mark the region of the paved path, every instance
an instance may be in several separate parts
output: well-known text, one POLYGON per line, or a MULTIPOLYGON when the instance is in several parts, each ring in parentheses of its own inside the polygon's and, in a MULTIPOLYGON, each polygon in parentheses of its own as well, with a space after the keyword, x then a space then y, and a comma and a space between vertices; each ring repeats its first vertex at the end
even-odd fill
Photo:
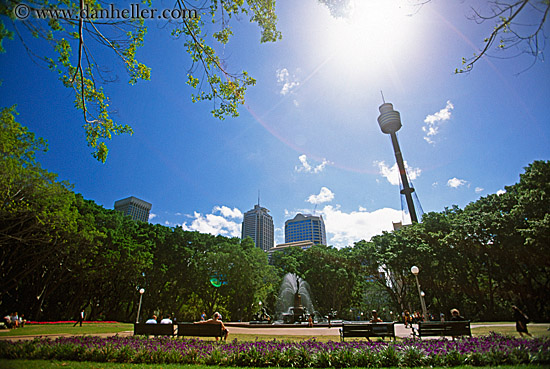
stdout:
MULTIPOLYGON (((232 334, 272 335, 307 336, 315 337, 322 336, 333 336, 337 339, 339 339, 340 333, 338 326, 330 328, 326 327, 315 327, 310 328, 306 327, 300 328, 288 328, 280 327, 268 328, 252 328, 228 326, 229 333, 232 334)), ((401 324, 395 324, 396 337, 410 337, 412 329, 406 328, 401 324)))

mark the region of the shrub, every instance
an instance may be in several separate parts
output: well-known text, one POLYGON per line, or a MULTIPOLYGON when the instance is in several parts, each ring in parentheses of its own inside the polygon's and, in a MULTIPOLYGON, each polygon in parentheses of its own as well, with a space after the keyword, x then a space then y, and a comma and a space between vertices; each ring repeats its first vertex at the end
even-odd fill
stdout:
POLYGON ((535 364, 544 365, 550 364, 550 352, 547 347, 546 349, 541 348, 532 356, 530 361, 535 364))
POLYGON ((443 355, 439 354, 431 354, 425 358, 425 365, 432 367, 443 366, 445 361, 445 359, 443 355))
POLYGON ((358 350, 355 355, 356 357, 356 365, 359 367, 372 367, 376 366, 377 359, 377 355, 375 352, 368 350, 358 350))
POLYGON ((507 364, 508 355, 506 352, 499 350, 491 350, 491 351, 487 353, 487 356, 488 364, 494 366, 507 364))
POLYGON ((114 353, 113 360, 113 361, 121 363, 130 363, 134 361, 134 357, 136 356, 136 350, 134 349, 130 346, 122 346, 114 353))
POLYGON ((270 350, 264 353, 264 362, 265 366, 270 367, 276 367, 281 366, 281 362, 282 362, 284 358, 284 354, 281 351, 277 350, 270 350))
POLYGON ((516 347, 511 350, 508 357, 509 363, 514 365, 523 364, 528 364, 530 361, 530 357, 528 349, 524 347, 516 347))
POLYGON ((466 363, 467 365, 478 366, 484 366, 488 365, 488 361, 489 361, 486 354, 478 352, 474 352, 470 354, 469 354, 467 358, 466 359, 466 363))
POLYGON ((402 360, 402 364, 405 366, 411 367, 422 366, 422 365, 425 360, 425 353, 420 349, 416 347, 408 347, 403 353, 402 360))
POLYGON ((389 345, 384 349, 379 352, 378 353, 378 365, 381 367, 387 367, 398 366, 400 361, 400 359, 399 355, 397 351, 393 345, 389 345))
POLYGON ((463 355, 459 352, 456 350, 452 350, 445 355, 445 364, 448 366, 458 366, 464 364, 465 360, 465 355, 463 355))
POLYGON ((59 344, 61 345, 56 345, 52 347, 52 353, 53 357, 57 360, 62 360, 81 361, 86 351, 85 347, 72 344, 59 344))
POLYGON ((336 368, 348 367, 353 366, 358 366, 356 362, 356 353, 350 349, 342 349, 333 352, 332 359, 332 366, 336 368))

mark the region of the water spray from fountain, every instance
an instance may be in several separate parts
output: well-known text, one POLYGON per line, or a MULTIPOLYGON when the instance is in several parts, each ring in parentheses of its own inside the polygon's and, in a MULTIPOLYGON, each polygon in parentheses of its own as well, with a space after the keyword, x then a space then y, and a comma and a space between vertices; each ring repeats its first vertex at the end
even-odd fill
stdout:
POLYGON ((284 323, 297 323, 306 322, 309 314, 318 315, 313 306, 309 284, 300 277, 295 274, 287 273, 283 279, 279 293, 279 300, 277 304, 277 319, 282 321, 284 323))

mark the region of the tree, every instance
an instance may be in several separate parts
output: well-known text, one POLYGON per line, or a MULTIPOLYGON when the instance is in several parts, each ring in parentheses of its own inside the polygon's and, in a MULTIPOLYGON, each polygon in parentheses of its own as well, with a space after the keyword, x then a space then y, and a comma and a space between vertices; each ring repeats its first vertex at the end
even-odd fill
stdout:
MULTIPOLYGON (((105 71, 104 65, 111 65, 109 57, 96 51, 98 47, 107 49, 127 72, 129 84, 135 84, 139 80, 150 80, 151 69, 137 60, 137 49, 143 45, 147 29, 144 19, 107 19, 108 5, 99 0, 33 0, 23 3, 13 0, 0 3, 0 14, 10 19, 8 28, 0 18, 0 52, 6 51, 2 46, 3 39, 13 39, 15 33, 32 58, 44 64, 59 74, 59 78, 64 86, 73 90, 76 107, 82 111, 87 144, 93 149, 93 157, 104 163, 109 152, 105 142, 115 135, 132 132, 130 125, 116 123, 111 116, 109 99, 103 89, 103 85, 113 79, 105 71), (29 46, 28 37, 37 38, 52 48, 50 56, 40 56, 29 46)), ((220 2, 213 0, 204 2, 196 1, 194 6, 190 1, 176 0, 175 8, 182 17, 168 21, 173 38, 183 38, 192 64, 188 72, 188 84, 198 91, 192 97, 193 102, 211 100, 215 104, 211 114, 223 120, 225 116, 238 116, 238 105, 243 104, 247 88, 256 82, 247 72, 233 73, 227 70, 212 45, 216 43, 225 45, 232 34, 230 23, 231 19, 250 14, 250 21, 258 24, 262 31, 261 42, 275 41, 281 38, 280 32, 276 29, 275 0, 257 1, 228 0, 220 2), (205 29, 207 22, 220 29, 207 38, 205 29)), ((139 5, 149 8, 149 12, 140 14, 153 14, 151 0, 139 5)))
POLYGON ((497 320, 509 314, 511 304, 524 306, 533 320, 546 320, 549 316, 547 291, 550 287, 550 260, 546 251, 550 235, 548 210, 550 206, 549 194, 550 172, 550 161, 535 161, 527 167, 525 173, 521 174, 519 183, 506 187, 506 193, 489 195, 469 204, 462 210, 456 207, 437 213, 426 213, 422 223, 410 225, 399 230, 373 237, 370 242, 356 242, 354 249, 355 258, 360 262, 362 278, 367 278, 385 289, 396 307, 403 309, 409 304, 418 306, 414 280, 410 272, 411 265, 417 265, 421 271, 419 278, 426 295, 428 310, 435 312, 447 312, 450 308, 457 307, 471 320, 497 320))
POLYGON ((341 315, 350 308, 353 289, 357 280, 356 268, 351 258, 350 249, 348 248, 340 250, 330 246, 318 245, 314 245, 303 252, 303 272, 306 280, 310 285, 314 301, 314 307, 324 316, 328 314, 331 310, 336 310, 341 315))
POLYGON ((298 247, 289 247, 272 254, 270 262, 276 269, 281 281, 286 273, 301 275, 303 250, 298 247))
POLYGON ((546 21, 550 11, 550 0, 497 0, 488 2, 490 9, 485 12, 473 8, 474 15, 470 18, 477 23, 493 22, 495 25, 492 31, 484 40, 484 45, 479 52, 468 58, 463 58, 462 68, 454 70, 457 74, 471 71, 474 65, 484 56, 488 56, 492 49, 500 50, 498 56, 506 55, 512 57, 521 54, 530 54, 533 58, 533 65, 538 60, 544 60, 543 55, 546 40, 545 31, 546 21))
POLYGON ((0 269, 0 303, 9 303, 16 304, 21 294, 18 290, 23 280, 34 277, 40 277, 39 285, 36 289, 28 291, 35 301, 42 302, 50 286, 47 282, 70 256, 74 250, 69 249, 66 242, 68 235, 76 230, 77 211, 71 206, 74 202, 74 194, 67 188, 67 184, 58 182, 55 174, 45 171, 35 162, 35 152, 46 150, 45 141, 37 138, 26 128, 15 121, 15 108, 4 108, 0 114, 0 269))
POLYGON ((528 307, 531 315, 536 315, 540 319, 546 319, 550 317, 548 290, 550 286, 550 257, 547 251, 550 240, 550 161, 535 161, 525 168, 525 173, 520 175, 520 181, 516 184, 506 188, 506 192, 510 194, 516 201, 510 211, 511 223, 523 242, 514 244, 516 247, 512 249, 511 254, 518 269, 517 273, 510 275, 516 286, 515 291, 517 295, 518 302, 528 307))

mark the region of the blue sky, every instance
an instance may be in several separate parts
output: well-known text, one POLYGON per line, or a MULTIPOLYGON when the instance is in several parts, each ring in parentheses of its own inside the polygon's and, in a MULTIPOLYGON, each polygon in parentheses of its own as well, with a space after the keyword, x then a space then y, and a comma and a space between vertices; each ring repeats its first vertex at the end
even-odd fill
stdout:
MULTIPOLYGON (((130 87, 124 73, 119 71, 119 81, 104 86, 118 122, 130 124, 135 134, 115 137, 109 144, 110 152, 105 165, 94 160, 85 144, 81 113, 73 108, 72 93, 60 85, 55 74, 33 63, 17 40, 4 42, 7 53, 0 56, 1 106, 18 105, 19 121, 49 142, 49 152, 39 158, 44 167, 73 184, 75 191, 109 209, 116 200, 133 195, 153 204, 151 222, 228 236, 240 236, 242 213, 254 207, 261 192, 261 205, 269 209, 276 227, 276 243, 284 242, 283 223, 300 211, 324 215, 329 243, 340 248, 390 229, 403 218, 391 140, 380 131, 377 123, 382 89, 386 101, 401 113, 403 126, 397 136, 423 211, 440 211, 455 204, 461 207, 518 181, 523 168, 535 160, 549 160, 550 106, 550 68, 541 60, 531 67, 532 58, 524 55, 513 58, 483 58, 468 75, 452 74, 463 58, 476 52, 494 24, 477 24, 469 19, 471 5, 484 4, 478 1, 451 2, 434 0, 418 9, 382 0, 360 3, 351 19, 336 19, 315 0, 277 2, 278 24, 284 39, 274 44, 259 44, 260 30, 245 19, 233 24, 235 34, 227 46, 217 48, 231 71, 247 70, 258 82, 249 90, 246 105, 240 108, 240 118, 219 121, 211 116, 212 103, 191 103, 192 89, 185 84, 189 63, 182 40, 173 40, 159 22, 149 20, 145 46, 138 51, 138 59, 152 68, 152 79, 130 87)), ((99 51, 108 66, 115 60, 111 54, 99 51)), ((157 8, 172 6, 170 2, 155 2, 157 8)))

